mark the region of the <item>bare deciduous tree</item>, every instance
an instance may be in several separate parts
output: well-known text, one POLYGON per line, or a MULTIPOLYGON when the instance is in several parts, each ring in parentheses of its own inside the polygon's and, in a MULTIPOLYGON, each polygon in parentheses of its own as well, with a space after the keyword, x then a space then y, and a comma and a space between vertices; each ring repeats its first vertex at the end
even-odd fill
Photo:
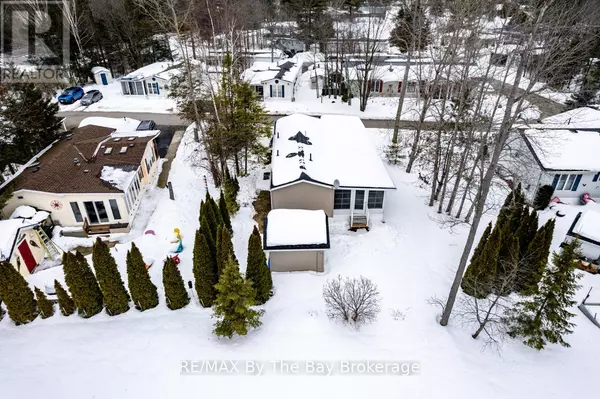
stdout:
POLYGON ((335 278, 327 281, 323 289, 323 295, 327 309, 327 314, 330 319, 346 322, 352 322, 357 326, 365 323, 374 321, 380 311, 380 302, 379 293, 376 285, 370 280, 362 276, 359 278, 343 278, 339 275, 335 278))

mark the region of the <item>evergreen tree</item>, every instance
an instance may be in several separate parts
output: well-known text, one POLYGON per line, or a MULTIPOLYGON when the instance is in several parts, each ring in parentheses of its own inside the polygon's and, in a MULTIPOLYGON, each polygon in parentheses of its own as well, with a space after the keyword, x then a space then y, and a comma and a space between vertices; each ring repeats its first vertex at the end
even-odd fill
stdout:
POLYGON ((570 346, 564 339, 565 335, 571 334, 574 324, 569 321, 574 315, 568 310, 577 303, 574 299, 578 286, 576 281, 579 277, 575 271, 579 245, 578 241, 572 241, 563 247, 560 254, 553 253, 552 265, 545 272, 538 291, 531 297, 519 302, 509 318, 510 335, 524 338, 524 343, 529 346, 538 350, 543 349, 547 343, 558 343, 566 347, 570 346))
POLYGON ((501 227, 498 222, 493 229, 481 253, 469 266, 464 276, 461 286, 466 294, 478 298, 486 298, 492 291, 496 276, 496 273, 503 232, 501 227))
POLYGON ((517 290, 522 294, 531 294, 536 292, 541 278, 547 266, 554 229, 554 220, 552 219, 539 229, 530 244, 525 254, 517 279, 517 290))
POLYGON ((152 282, 142 256, 136 245, 132 242, 131 250, 127 252, 126 262, 127 266, 128 284, 132 300, 138 310, 144 311, 155 307, 159 304, 159 300, 156 286, 152 282))
POLYGON ((193 254, 193 273, 195 281, 195 286, 196 292, 201 303, 205 307, 211 307, 216 297, 216 293, 213 286, 218 282, 217 277, 217 269, 216 262, 211 253, 205 236, 201 230, 197 230, 195 240, 193 254))
POLYGON ((524 252, 529 244, 529 231, 531 220, 531 218, 528 207, 523 208, 523 212, 517 228, 514 234, 518 237, 519 244, 519 248, 525 248, 525 250, 520 250, 519 258, 524 252))
POLYGON ((221 195, 219 201, 219 210, 223 223, 228 230, 233 236, 233 231, 231 221, 228 210, 227 205, 223 192, 221 192, 221 195))
MULTIPOLYGON (((209 228, 212 237, 216 240, 217 234, 217 228, 219 225, 216 218, 214 210, 212 209, 212 205, 210 200, 206 200, 202 209, 203 213, 202 217, 206 219, 208 228, 209 228)), ((201 224, 202 226, 202 219, 201 224)))
POLYGON ((69 252, 65 252, 63 259, 63 269, 65 277, 65 281, 71 293, 79 314, 86 318, 91 317, 101 312, 103 308, 103 299, 102 294, 95 277, 89 265, 84 257, 81 253, 77 252, 73 254, 69 252))
POLYGON ((416 5, 412 7, 401 7, 396 17, 395 25, 390 34, 390 44, 399 48, 400 52, 406 52, 412 49, 419 51, 424 50, 430 42, 430 25, 421 7, 416 5))
POLYGON ((129 297, 120 274, 118 270, 116 262, 113 257, 107 244, 98 237, 93 246, 92 259, 97 279, 103 295, 105 306, 109 315, 116 315, 121 314, 129 310, 129 297))
POLYGON ((234 334, 242 335, 246 335, 249 327, 257 327, 261 325, 260 318, 262 313, 251 308, 255 302, 255 291, 252 286, 252 283, 243 279, 239 271, 237 264, 232 259, 228 259, 225 263, 223 271, 215 287, 217 291, 213 317, 217 318, 215 325, 214 333, 218 336, 225 336, 231 339, 234 334))
POLYGON ((479 259, 486 245, 492 230, 492 223, 490 222, 484 231, 477 246, 474 251, 469 264, 461 283, 462 290, 469 295, 473 296, 473 289, 471 288, 473 283, 472 279, 476 276, 477 272, 477 268, 480 267, 480 261, 479 259))
MULTIPOLYGON (((223 262, 221 265, 221 267, 223 266, 225 261, 228 259, 232 259, 235 264, 239 266, 239 263, 235 255, 233 244, 229 231, 222 225, 221 232, 221 238, 220 242, 221 246, 221 250, 220 255, 223 262)), ((218 270, 220 271, 219 276, 222 271, 222 268, 218 270)))
POLYGON ((64 316, 68 316, 72 315, 75 311, 76 307, 74 302, 67 292, 57 280, 54 280, 54 284, 55 290, 57 296, 59 308, 61 312, 64 316))
POLYGON ((565 111, 571 110, 591 105, 595 103, 598 90, 597 89, 591 90, 587 89, 583 89, 578 92, 571 94, 571 98, 565 101, 565 111))
POLYGON ((217 225, 225 224, 218 206, 215 200, 211 197, 209 197, 210 207, 210 209, 215 220, 217 225))
POLYGON ((519 249, 519 236, 513 235, 504 227, 505 231, 503 233, 503 243, 498 258, 498 263, 496 273, 496 277, 494 285, 495 291, 498 295, 507 296, 513 291, 516 278, 516 271, 518 267, 520 254, 519 249), (505 241, 507 245, 503 245, 505 241))
POLYGON ((35 287, 35 292, 38 310, 39 314, 41 315, 42 319, 48 318, 54 315, 54 305, 39 288, 35 287))
POLYGON ((175 261, 173 261, 172 257, 167 257, 163 269, 163 281, 167 306, 172 310, 180 309, 186 306, 190 301, 190 299, 180 272, 175 261))
POLYGON ((5 304, 10 318, 18 325, 29 323, 35 319, 37 315, 36 301, 32 292, 23 276, 7 261, 0 261, 0 297, 5 304))
POLYGON ((206 216, 203 216, 201 223, 201 231, 204 235, 207 241, 211 255, 212 255, 216 263, 217 260, 217 247, 218 233, 215 228, 214 236, 206 216))
POLYGON ((551 200, 554 193, 554 188, 550 185, 544 185, 537 190, 536 195, 534 201, 534 208, 537 210, 544 210, 549 204, 551 200))
POLYGON ((224 254, 223 247, 224 247, 222 242, 223 238, 222 231, 223 227, 219 225, 217 230, 216 249, 216 255, 217 273, 217 277, 219 280, 225 261, 228 259, 222 255, 224 254))
POLYGON ((266 257, 263 250, 261 242, 261 238, 255 225, 254 230, 252 234, 250 235, 248 243, 248 255, 246 273, 246 280, 251 281, 253 286, 256 291, 256 300, 257 304, 263 304, 271 297, 272 283, 271 274, 266 262, 266 257))

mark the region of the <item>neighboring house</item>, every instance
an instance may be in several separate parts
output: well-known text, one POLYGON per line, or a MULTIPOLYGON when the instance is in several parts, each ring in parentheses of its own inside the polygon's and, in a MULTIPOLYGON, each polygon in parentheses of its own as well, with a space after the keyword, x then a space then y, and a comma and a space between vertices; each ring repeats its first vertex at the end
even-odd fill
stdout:
POLYGON ((600 259, 600 213, 592 210, 588 210, 585 213, 579 212, 569 229, 564 242, 569 242, 575 239, 579 241, 580 247, 579 249, 583 256, 597 263, 600 259))
MULTIPOLYGON (((52 219, 61 226, 80 227, 85 234, 124 232, 129 230, 146 189, 155 178, 158 169, 156 141, 160 131, 136 131, 132 130, 119 131, 115 128, 90 124, 78 128, 39 154, 21 169, 12 179, 13 194, 3 211, 4 215, 12 213, 18 206, 27 205, 50 212, 52 219)), ((126 124, 130 121, 115 120, 126 124)))
POLYGON ((261 99, 271 98, 275 98, 295 101, 295 95, 299 82, 302 66, 289 61, 270 63, 260 62, 255 62, 252 67, 242 73, 242 78, 250 84, 255 90, 261 99))
POLYGON ((35 268, 46 258, 53 260, 60 260, 62 252, 50 239, 54 225, 49 212, 45 211, 40 211, 28 206, 19 206, 8 220, 0 220, 0 261, 9 261, 22 275, 27 276, 34 272, 35 268))
POLYGON ((106 68, 98 66, 91 68, 91 73, 93 77, 96 84, 99 85, 107 85, 113 81, 113 78, 111 72, 106 68))
POLYGON ((175 64, 168 62, 158 62, 143 67, 126 75, 120 79, 122 91, 122 95, 130 95, 164 97, 169 95, 171 86, 174 78, 182 73, 180 64, 175 64))
POLYGON ((263 248, 269 255, 269 267, 272 272, 302 271, 309 271, 324 272, 324 250, 330 249, 330 243, 328 217, 322 210, 282 209, 275 209, 270 211, 265 219, 263 239, 263 248))
POLYGON ((330 217, 348 220, 350 228, 369 227, 373 220, 384 220, 386 194, 396 189, 384 165, 369 138, 363 123, 357 116, 325 115, 319 119, 300 114, 295 114, 281 118, 276 122, 272 148, 271 179, 271 199, 272 209, 291 209, 322 210, 330 217))
POLYGON ((585 107, 563 113, 544 119, 538 124, 518 127, 519 134, 516 143, 510 145, 511 170, 515 175, 515 179, 524 183, 524 189, 529 199, 533 199, 539 187, 545 185, 552 185, 555 190, 554 195, 560 199, 580 197, 583 193, 588 193, 591 197, 600 199, 600 158, 599 154, 600 146, 600 111, 592 108, 585 107))

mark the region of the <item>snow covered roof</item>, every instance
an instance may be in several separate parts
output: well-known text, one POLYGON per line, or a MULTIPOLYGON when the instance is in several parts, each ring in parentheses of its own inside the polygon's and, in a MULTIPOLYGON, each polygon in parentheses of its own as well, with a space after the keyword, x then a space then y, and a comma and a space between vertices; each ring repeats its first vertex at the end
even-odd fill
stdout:
POLYGON ((276 209, 270 211, 265 220, 264 235, 264 250, 309 249, 325 249, 330 248, 328 221, 327 214, 322 210, 280 209, 276 209))
POLYGON ((600 245, 600 213, 589 209, 586 213, 579 212, 567 234, 597 245, 600 245))
POLYGON ((128 80, 141 80, 147 78, 154 77, 158 77, 163 79, 168 80, 172 77, 170 74, 165 74, 162 72, 172 71, 173 69, 173 74, 177 74, 181 72, 175 72, 174 69, 179 65, 174 63, 168 62, 157 62, 152 64, 147 65, 124 76, 123 79, 128 80))
POLYGON ((274 188, 294 182, 305 181, 333 186, 336 179, 341 187, 358 187, 388 189, 396 189, 371 141, 361 120, 356 116, 334 115, 324 115, 320 119, 301 114, 294 114, 277 120, 273 142, 272 169, 272 187, 274 188))
POLYGON ((570 130, 526 129, 523 134, 529 148, 544 169, 549 170, 578 171, 600 171, 600 158, 598 155, 600 148, 600 133, 596 131, 570 130))
POLYGON ((102 171, 101 169, 100 179, 110 184, 114 187, 124 192, 128 189, 131 182, 135 176, 137 172, 135 169, 129 168, 123 168, 111 166, 103 166, 102 171))
POLYGON ((588 107, 584 107, 575 109, 549 117, 541 120, 544 127, 558 129, 562 128, 567 129, 596 129, 600 130, 600 110, 588 107))
POLYGON ((95 74, 103 72, 110 72, 107 68, 99 66, 97 66, 92 68, 91 69, 91 73, 94 74, 95 74))
POLYGON ((300 66, 294 62, 288 61, 283 62, 282 61, 273 63, 267 62, 256 62, 241 74, 241 78, 247 81, 251 85, 258 85, 270 80, 277 79, 291 83, 295 82, 296 79, 300 70, 300 66))
POLYGON ((118 132, 134 132, 140 123, 140 121, 136 119, 124 117, 124 118, 95 117, 87 117, 80 122, 79 127, 83 127, 88 125, 92 125, 105 127, 114 129, 118 132))

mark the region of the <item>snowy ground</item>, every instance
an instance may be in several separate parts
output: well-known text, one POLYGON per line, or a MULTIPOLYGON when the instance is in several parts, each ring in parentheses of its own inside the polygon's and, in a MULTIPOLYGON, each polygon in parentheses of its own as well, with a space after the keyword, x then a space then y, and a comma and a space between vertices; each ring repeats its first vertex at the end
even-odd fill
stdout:
MULTIPOLYGON (((176 200, 171 202, 165 190, 156 189, 144 207, 148 219, 147 229, 155 230, 156 236, 142 235, 135 238, 146 258, 157 259, 149 273, 159 289, 161 304, 155 309, 142 313, 135 310, 113 318, 102 314, 87 320, 59 315, 16 328, 7 317, 0 324, 0 389, 3 397, 96 398, 177 398, 201 393, 211 396, 259 398, 351 397, 470 398, 558 398, 591 396, 597 387, 589 373, 597 368, 599 330, 575 310, 576 333, 568 337, 572 349, 551 346, 540 354, 516 341, 505 342, 502 352, 482 351, 481 342, 471 339, 472 330, 455 322, 448 328, 440 327, 436 320, 439 310, 427 303, 431 296, 445 297, 466 236, 466 227, 447 231, 432 221, 433 212, 425 206, 427 192, 418 188, 416 176, 403 173, 402 168, 387 167, 398 189, 388 197, 386 223, 375 224, 370 232, 348 232, 344 223, 334 221, 331 226, 331 248, 326 255, 325 273, 274 273, 275 295, 266 305, 263 326, 246 336, 227 340, 213 336, 211 312, 193 303, 183 310, 171 311, 165 306, 161 281, 161 260, 168 254, 173 227, 181 228, 184 246, 180 267, 186 280, 191 279, 192 244, 201 197, 205 194, 201 153, 187 134, 179 148, 170 173, 176 200), (420 363, 421 373, 415 376, 320 376, 314 375, 212 376, 180 376, 181 361, 215 359, 321 361, 360 360, 416 361, 420 363), (339 274, 346 276, 367 276, 377 283, 382 297, 382 311, 377 321, 358 330, 328 321, 321 294, 324 281, 339 274)), ((241 209, 233 220, 235 250, 243 271, 245 267, 247 240, 253 225, 251 204, 258 171, 241 180, 241 209)), ((557 247, 580 207, 560 205, 568 215, 558 219, 553 247, 557 247)), ((39 286, 63 275, 60 267, 34 274, 29 282, 39 286)), ((581 300, 591 285, 600 290, 597 276, 585 275, 577 300, 581 300)), ((126 243, 111 249, 124 274, 126 243)), ((373 138, 378 144, 384 135, 373 129, 373 138)), ((542 215, 542 222, 554 214, 549 210, 542 215)), ((210 194, 218 194, 209 180, 210 194)))
MULTIPOLYGON (((126 96, 122 94, 120 81, 116 79, 107 85, 88 84, 82 87, 86 93, 91 90, 99 90, 103 95, 103 99, 98 102, 86 107, 81 105, 79 100, 72 104, 65 105, 59 104, 60 112, 69 111, 106 112, 142 112, 165 113, 171 113, 176 112, 176 104, 173 99, 164 97, 126 96)), ((58 91, 57 96, 61 93, 58 91)))

